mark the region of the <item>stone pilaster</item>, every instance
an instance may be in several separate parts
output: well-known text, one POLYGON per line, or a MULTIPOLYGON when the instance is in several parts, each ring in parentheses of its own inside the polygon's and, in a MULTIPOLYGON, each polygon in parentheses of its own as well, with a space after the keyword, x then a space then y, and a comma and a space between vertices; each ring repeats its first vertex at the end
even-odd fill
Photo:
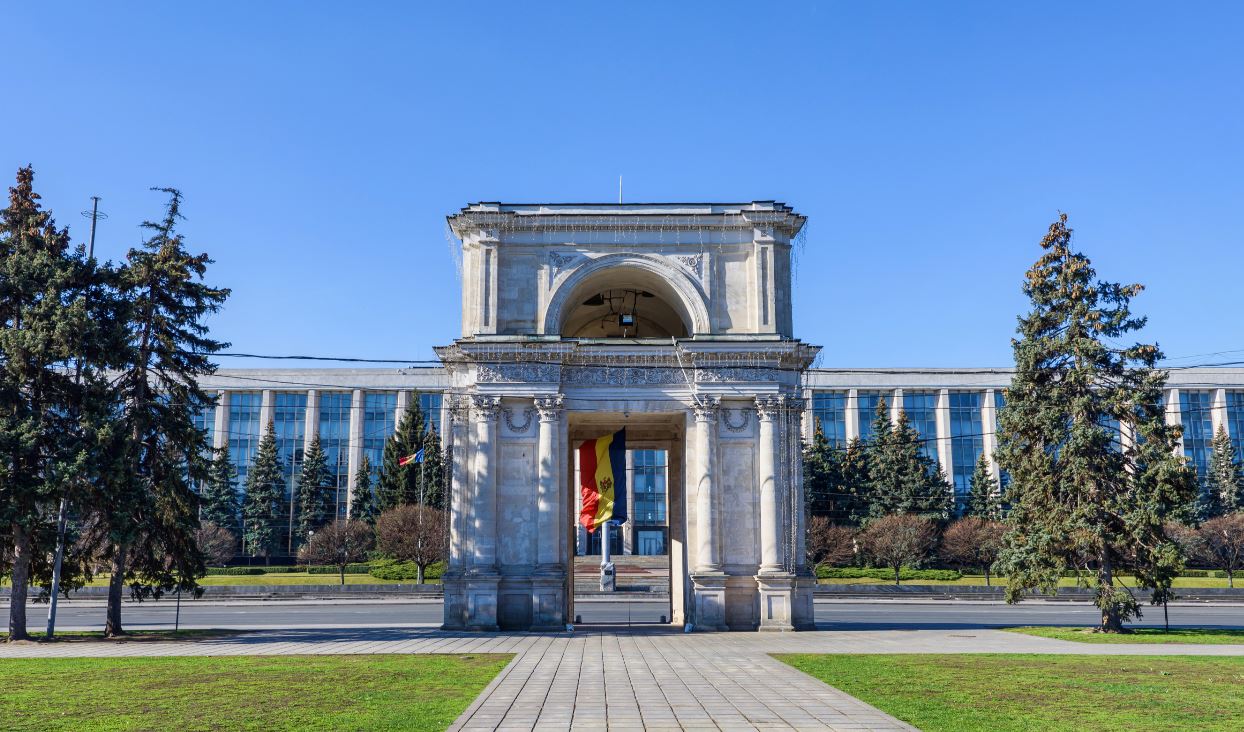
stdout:
POLYGON ((782 425, 785 403, 781 396, 756 397, 756 404, 759 421, 759 442, 757 456, 760 503, 760 540, 761 551, 760 574, 775 574, 783 572, 781 539, 783 535, 781 523, 782 513, 779 494, 777 461, 781 456, 778 432, 782 425))
POLYGON ((695 568, 691 575, 694 598, 695 617, 693 621, 695 630, 727 630, 726 615, 726 590, 727 576, 721 569, 718 498, 715 494, 714 483, 717 470, 717 439, 719 398, 711 395, 694 395, 692 405, 696 421, 696 468, 693 475, 696 485, 696 555, 695 568))
POLYGON ((565 626, 566 588, 566 568, 562 560, 562 493, 560 449, 563 395, 556 395, 536 397, 535 405, 539 415, 537 506, 537 567, 532 579, 532 630, 558 630, 565 626))

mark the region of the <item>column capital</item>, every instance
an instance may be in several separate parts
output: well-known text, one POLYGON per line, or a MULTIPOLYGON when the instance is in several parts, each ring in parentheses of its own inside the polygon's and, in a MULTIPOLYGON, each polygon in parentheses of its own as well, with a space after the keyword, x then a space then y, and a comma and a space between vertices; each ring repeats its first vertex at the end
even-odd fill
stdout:
POLYGON ((564 399, 564 395, 560 394, 545 396, 539 396, 535 398, 535 406, 539 414, 540 421, 545 422, 557 421, 560 417, 563 407, 564 399))
POLYGON ((706 422, 714 420, 717 416, 720 405, 720 397, 709 394, 694 394, 691 398, 691 406, 695 413, 697 422, 706 422))
POLYGON ((786 407, 788 402, 787 398, 781 395, 763 395, 755 397, 755 402, 758 415, 761 422, 773 422, 786 407))
POLYGON ((489 395, 473 394, 471 398, 476 420, 482 423, 495 422, 498 416, 500 409, 500 397, 493 395, 489 395))

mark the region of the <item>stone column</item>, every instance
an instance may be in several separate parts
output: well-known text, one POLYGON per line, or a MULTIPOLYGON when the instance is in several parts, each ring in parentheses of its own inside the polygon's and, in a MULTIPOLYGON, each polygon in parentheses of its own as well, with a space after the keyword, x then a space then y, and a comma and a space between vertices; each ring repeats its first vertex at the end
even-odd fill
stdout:
POLYGON ((726 576, 722 571, 717 532, 720 524, 714 487, 716 468, 716 453, 718 413, 720 400, 718 396, 697 394, 691 399, 696 421, 695 449, 696 457, 695 469, 692 475, 696 486, 696 544, 695 569, 691 576, 695 598, 695 617, 692 621, 696 630, 726 630, 726 576))
POLYGON ((561 432, 560 427, 564 396, 556 395, 536 397, 535 405, 539 415, 538 438, 537 529, 537 568, 532 580, 532 630, 561 630, 565 624, 564 610, 567 572, 561 560, 563 529, 562 525, 561 432))
POLYGON ((779 396, 756 397, 756 405, 759 418, 759 441, 757 458, 760 499, 761 574, 773 574, 783 572, 784 568, 781 561, 781 520, 782 512, 779 499, 777 462, 780 450, 778 431, 785 401, 779 396))
MULTIPOLYGON (((219 450, 226 448, 229 443, 229 421, 230 391, 218 390, 213 429, 213 450, 219 450)), ((235 455, 230 458, 236 459, 235 455)))
POLYGON ((348 448, 348 479, 347 502, 347 515, 354 496, 357 474, 362 461, 363 454, 364 412, 364 392, 360 388, 352 391, 348 448))
POLYGON ((319 420, 319 391, 312 389, 307 392, 306 410, 304 416, 304 456, 311 446, 318 434, 319 420))
MULTIPOLYGON (((795 569, 791 592, 789 624, 796 630, 815 630, 813 595, 817 580, 807 564, 806 522, 807 516, 803 479, 802 460, 787 465, 786 489, 793 494, 787 502, 792 506, 795 536, 794 548, 795 556, 791 562, 795 569)), ((797 424, 804 418, 808 401, 798 398, 788 398, 786 406, 791 424, 797 424)), ((776 613, 773 618, 768 621, 772 629, 786 630, 785 624, 777 622, 776 613)), ((792 447, 797 456, 802 454, 800 446, 796 445, 792 447)))
POLYGON ((472 564, 476 569, 495 569, 497 558, 497 421, 500 404, 499 396, 475 395, 473 401, 476 429, 474 457, 474 482, 475 488, 472 505, 473 514, 474 548, 472 564))
POLYGON ((470 455, 470 399, 463 395, 449 393, 444 396, 449 426, 446 443, 451 467, 451 479, 449 499, 450 519, 450 545, 446 571, 442 577, 444 592, 444 629, 466 629, 469 620, 468 585, 466 577, 471 557, 469 513, 471 484, 469 467, 470 455))

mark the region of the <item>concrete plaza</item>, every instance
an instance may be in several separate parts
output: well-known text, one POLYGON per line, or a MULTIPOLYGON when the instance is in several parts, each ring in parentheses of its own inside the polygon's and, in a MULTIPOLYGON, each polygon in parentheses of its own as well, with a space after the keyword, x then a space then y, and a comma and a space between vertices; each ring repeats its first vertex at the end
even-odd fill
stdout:
POLYGON ((100 657, 228 655, 442 653, 513 653, 516 657, 461 717, 454 728, 465 730, 650 729, 761 729, 908 730, 912 727, 771 658, 772 653, 965 653, 998 652, 1080 654, 1244 655, 1244 645, 1099 645, 1066 642, 987 629, 848 631, 823 631, 792 634, 684 634, 661 629, 582 628, 573 633, 540 634, 520 633, 477 634, 448 632, 431 627, 318 629, 264 630, 232 637, 190 642, 133 642, 0 645, 0 659, 42 657, 100 657))

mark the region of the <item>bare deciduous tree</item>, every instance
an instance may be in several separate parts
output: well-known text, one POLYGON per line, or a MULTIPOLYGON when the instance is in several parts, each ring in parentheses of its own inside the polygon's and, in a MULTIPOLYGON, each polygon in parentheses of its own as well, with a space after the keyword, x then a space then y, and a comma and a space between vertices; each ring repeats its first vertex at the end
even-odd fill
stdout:
POLYGON ((401 561, 413 562, 417 568, 417 582, 423 584, 426 567, 434 562, 443 560, 447 553, 449 537, 448 524, 444 512, 423 505, 407 504, 389 510, 377 517, 376 528, 380 550, 401 561))
POLYGON ((858 537, 861 550, 876 564, 890 568, 894 571, 896 585, 900 583, 900 573, 903 566, 915 567, 922 563, 932 550, 936 540, 936 529, 932 521, 912 514, 892 514, 871 522, 858 537))
POLYGON ((1003 539, 1006 529, 1003 523, 972 516, 963 518, 951 524, 943 534, 941 548, 942 559, 948 563, 966 567, 983 569, 986 585, 990 587, 990 571, 993 564, 998 558, 1003 545, 1003 539))
POLYGON ((1206 521, 1200 528, 1200 535, 1205 544, 1205 557, 1215 568, 1223 570, 1227 575, 1229 587, 1234 587, 1233 581, 1235 572, 1244 566, 1244 512, 1235 512, 1206 521))
POLYGON ((824 565, 837 566, 846 564, 854 558, 856 550, 855 539, 855 530, 850 527, 833 524, 828 517, 814 516, 809 519, 807 527, 807 546, 808 558, 817 568, 824 565))
POLYGON ((225 566, 230 559, 238 552, 238 539, 230 530, 209 521, 203 523, 195 533, 195 539, 208 564, 216 566, 225 566))
POLYGON ((1164 524, 1164 532, 1180 549, 1186 564, 1203 564, 1206 560, 1206 549, 1205 542, 1198 529, 1183 523, 1175 521, 1169 521, 1164 524))
POLYGON ((351 563, 365 560, 367 550, 371 548, 374 538, 373 530, 367 523, 357 520, 340 520, 324 526, 314 532, 308 542, 299 552, 299 560, 307 564, 323 564, 336 566, 339 570, 341 583, 343 586, 346 567, 351 563))

